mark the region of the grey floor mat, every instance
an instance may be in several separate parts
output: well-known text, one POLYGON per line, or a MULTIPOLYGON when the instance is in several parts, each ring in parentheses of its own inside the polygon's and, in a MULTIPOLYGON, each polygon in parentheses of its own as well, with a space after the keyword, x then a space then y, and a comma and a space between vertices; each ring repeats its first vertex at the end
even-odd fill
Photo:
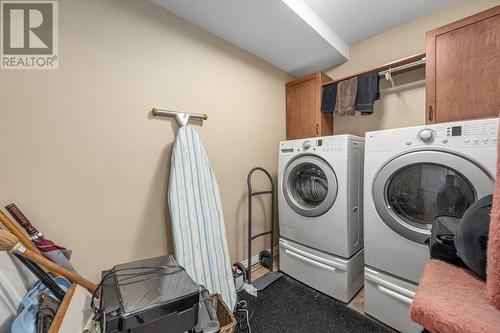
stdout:
MULTIPOLYGON (((251 333, 267 333, 276 332, 280 333, 307 332, 362 332, 385 333, 394 332, 386 327, 348 307, 346 305, 308 287, 286 275, 284 275, 281 279, 270 285, 255 298, 243 291, 238 294, 238 299, 247 301, 249 306, 251 333)), ((236 332, 244 333, 249 331, 237 327, 236 332)))

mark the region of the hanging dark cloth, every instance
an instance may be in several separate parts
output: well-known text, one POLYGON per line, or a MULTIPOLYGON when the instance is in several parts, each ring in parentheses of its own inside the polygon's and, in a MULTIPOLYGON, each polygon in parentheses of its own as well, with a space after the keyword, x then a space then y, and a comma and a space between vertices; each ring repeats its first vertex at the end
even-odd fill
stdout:
POLYGON ((326 113, 333 113, 335 108, 337 92, 337 84, 331 84, 323 87, 321 106, 321 112, 326 113))
POLYGON ((363 115, 368 115, 373 113, 373 107, 374 101, 380 99, 379 77, 377 72, 373 72, 368 74, 358 77, 357 84, 357 90, 355 110, 363 115))
POLYGON ((352 116, 356 114, 354 110, 357 92, 357 77, 349 79, 345 80, 338 83, 336 101, 335 109, 333 114, 340 116, 345 116, 347 115, 352 116))

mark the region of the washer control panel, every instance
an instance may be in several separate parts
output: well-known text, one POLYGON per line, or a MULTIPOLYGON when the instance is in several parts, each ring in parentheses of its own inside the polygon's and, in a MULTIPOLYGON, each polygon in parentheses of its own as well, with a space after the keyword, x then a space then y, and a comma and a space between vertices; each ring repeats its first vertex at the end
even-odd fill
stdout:
POLYGON ((284 141, 280 143, 280 154, 289 154, 305 152, 327 152, 339 152, 343 151, 343 142, 341 139, 333 137, 320 137, 318 138, 312 138, 308 139, 296 140, 284 141))

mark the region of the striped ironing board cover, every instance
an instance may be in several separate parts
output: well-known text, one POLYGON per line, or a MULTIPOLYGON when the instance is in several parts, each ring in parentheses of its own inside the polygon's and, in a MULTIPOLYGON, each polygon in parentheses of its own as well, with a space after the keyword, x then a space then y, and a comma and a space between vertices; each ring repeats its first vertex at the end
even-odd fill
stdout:
POLYGON ((173 232, 174 246, 176 260, 197 283, 205 286, 210 292, 221 294, 224 301, 232 310, 236 302, 236 294, 227 243, 222 206, 217 182, 205 151, 197 132, 189 126, 184 126, 179 129, 173 149, 169 184, 168 201, 173 232))

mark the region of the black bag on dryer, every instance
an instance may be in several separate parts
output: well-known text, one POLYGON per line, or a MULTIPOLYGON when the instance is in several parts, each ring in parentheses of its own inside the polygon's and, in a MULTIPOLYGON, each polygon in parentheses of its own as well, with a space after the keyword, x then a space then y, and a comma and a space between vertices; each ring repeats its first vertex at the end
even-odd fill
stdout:
POLYGON ((457 254, 454 238, 456 231, 461 220, 460 218, 449 216, 438 216, 434 218, 431 231, 431 236, 429 241, 430 253, 431 259, 437 259, 461 267, 467 267, 457 254))
POLYGON ((470 269, 482 278, 486 279, 487 246, 489 235, 490 216, 492 207, 493 195, 487 195, 477 201, 467 209, 463 216, 455 233, 454 240, 456 246, 457 254, 470 269))

